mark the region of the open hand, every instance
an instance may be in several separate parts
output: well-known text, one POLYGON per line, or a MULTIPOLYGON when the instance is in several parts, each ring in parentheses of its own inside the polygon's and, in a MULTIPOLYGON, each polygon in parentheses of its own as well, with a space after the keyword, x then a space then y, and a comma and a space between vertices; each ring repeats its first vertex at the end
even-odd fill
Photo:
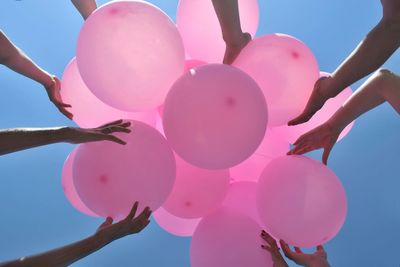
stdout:
POLYGON ((327 260, 327 255, 324 249, 321 245, 317 246, 316 250, 315 252, 311 254, 307 254, 303 253, 301 249, 297 247, 294 247, 294 251, 282 240, 281 239, 280 243, 285 256, 295 262, 296 264, 309 267, 328 267, 330 266, 327 260))
POLYGON ((46 86, 45 87, 46 91, 51 102, 58 108, 60 112, 70 119, 74 118, 73 117, 73 114, 66 109, 71 107, 71 105, 63 103, 60 94, 61 84, 58 78, 54 76, 53 76, 50 84, 46 86))
POLYGON ((79 128, 72 128, 68 127, 67 138, 68 142, 76 144, 97 141, 102 141, 106 140, 121 144, 125 146, 126 142, 117 137, 111 134, 118 132, 130 133, 131 131, 128 127, 132 124, 129 122, 125 122, 121 119, 110 123, 108 123, 96 128, 87 129, 79 128))
POLYGON ((308 132, 299 137, 294 144, 295 147, 286 154, 291 155, 299 155, 321 148, 325 149, 322 158, 322 162, 327 166, 328 157, 341 132, 333 127, 327 122, 308 132))

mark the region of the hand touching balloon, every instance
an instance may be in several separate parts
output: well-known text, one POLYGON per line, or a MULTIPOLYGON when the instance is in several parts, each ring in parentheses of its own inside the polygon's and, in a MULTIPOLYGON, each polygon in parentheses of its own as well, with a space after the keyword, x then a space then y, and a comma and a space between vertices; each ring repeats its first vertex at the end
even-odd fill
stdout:
POLYGON ((116 240, 125 236, 138 233, 142 231, 150 222, 149 218, 151 214, 151 211, 149 207, 146 207, 139 215, 135 217, 138 207, 139 203, 135 202, 130 212, 126 218, 122 220, 117 223, 113 224, 113 220, 111 217, 107 217, 106 221, 99 227, 96 233, 96 236, 100 236, 104 235, 109 242, 116 240))
POLYGON ((74 128, 67 127, 67 138, 68 142, 76 144, 97 141, 102 141, 106 140, 114 142, 120 144, 124 145, 127 143, 111 133, 120 132, 129 133, 132 131, 128 127, 132 124, 129 122, 125 122, 122 120, 118 120, 113 122, 105 124, 99 127, 90 129, 74 128))
POLYGON ((297 247, 294 247, 295 251, 294 251, 282 240, 281 239, 280 243, 285 256, 295 262, 296 264, 308 267, 328 267, 330 266, 327 260, 327 254, 324 249, 323 246, 319 245, 316 250, 313 254, 307 254, 303 253, 301 249, 297 247))
POLYGON ((71 105, 63 103, 63 102, 61 98, 60 91, 61 84, 58 78, 54 76, 52 77, 51 78, 51 83, 47 84, 45 87, 46 91, 51 102, 58 108, 60 112, 70 119, 74 118, 73 117, 73 114, 66 109, 71 107, 71 105))
POLYGON ((276 267, 288 267, 288 265, 283 257, 280 252, 280 248, 278 247, 276 242, 275 239, 270 236, 266 231, 262 230, 261 235, 262 239, 267 242, 268 245, 261 245, 262 248, 270 252, 272 257, 272 260, 274 264, 273 266, 276 267))
POLYGON ((327 161, 330 153, 337 140, 339 136, 341 131, 336 128, 332 126, 327 122, 318 127, 304 134, 299 138, 297 140, 294 144, 295 147, 286 154, 291 155, 299 155, 321 148, 325 149, 322 158, 323 163, 327 166, 327 161))

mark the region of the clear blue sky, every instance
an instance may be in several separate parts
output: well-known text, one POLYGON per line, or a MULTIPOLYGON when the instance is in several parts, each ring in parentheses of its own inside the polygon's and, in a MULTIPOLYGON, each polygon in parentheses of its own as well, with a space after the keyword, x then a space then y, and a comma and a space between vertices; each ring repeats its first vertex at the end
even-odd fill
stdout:
MULTIPOLYGON (((400 266, 400 260, 398 256, 400 235, 400 169, 399 142, 400 122, 398 114, 385 104, 358 120, 350 134, 335 147, 330 158, 330 166, 342 180, 348 195, 349 207, 347 220, 340 234, 326 246, 332 266, 384 266, 400 266)), ((66 156, 73 149, 72 145, 58 144, 0 157, 0 261, 36 253, 78 240, 93 233, 101 221, 79 213, 70 206, 63 194, 60 181, 61 169, 66 156)), ((349 0, 345 1, 309 0, 296 1, 276 0, 260 0, 261 20, 258 34, 279 32, 290 34, 304 41, 314 52, 323 71, 332 71, 380 19, 381 9, 379 0, 349 0)), ((26 0, 22 1, 2 0, 0 4, 0 27, 9 37, 41 66, 60 77, 67 62, 74 56, 76 40, 82 21, 69 0, 26 0)), ((141 234, 120 240, 79 262, 73 266, 145 266, 189 267, 189 238, 172 237, 153 223, 141 234)), ((0 127, 35 127, 65 125, 73 125, 50 104, 44 91, 39 85, 0 66, 0 127)), ((178 0, 151 0, 174 18, 178 0)), ((400 54, 396 53, 384 66, 400 73, 400 54)), ((320 157, 320 151, 311 155, 320 157)))

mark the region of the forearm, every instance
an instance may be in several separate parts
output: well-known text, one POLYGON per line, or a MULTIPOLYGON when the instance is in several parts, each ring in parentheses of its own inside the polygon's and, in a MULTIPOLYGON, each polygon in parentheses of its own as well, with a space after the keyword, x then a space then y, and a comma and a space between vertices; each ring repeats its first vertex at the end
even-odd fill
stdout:
POLYGON ((67 266, 87 256, 100 249, 112 241, 107 238, 103 238, 96 235, 92 236, 72 244, 59 248, 55 249, 51 251, 40 254, 22 258, 12 261, 1 264, 0 263, 0 267, 18 267, 43 266, 41 267, 67 266))
POLYGON ((70 128, 66 127, 60 127, 58 128, 21 128, 0 130, 0 155, 1 155, 35 147, 54 143, 63 142, 69 142, 69 134, 70 128))
POLYGON ((8 39, 6 35, 2 32, 0 32, 0 63, 17 72, 38 82, 44 86, 48 86, 52 81, 52 76, 38 66, 26 55, 8 39))
POLYGON ((238 3, 238 0, 212 0, 212 2, 220 24, 223 36, 224 41, 228 43, 233 44, 242 38, 242 31, 240 23, 238 3))
POLYGON ((377 72, 366 81, 345 103, 327 122, 330 126, 337 130, 341 131, 350 123, 363 114, 381 104, 385 102, 385 99, 382 93, 382 89, 385 85, 386 80, 384 76, 386 75, 381 72, 377 72))
POLYGON ((382 19, 379 23, 358 46, 352 53, 335 71, 332 75, 332 84, 329 91, 331 96, 335 96, 347 87, 378 69, 396 50, 400 45, 400 27, 397 21, 386 19, 382 19))
POLYGON ((85 20, 89 17, 89 16, 97 7, 96 1, 94 0, 71 0, 71 1, 82 16, 85 20))

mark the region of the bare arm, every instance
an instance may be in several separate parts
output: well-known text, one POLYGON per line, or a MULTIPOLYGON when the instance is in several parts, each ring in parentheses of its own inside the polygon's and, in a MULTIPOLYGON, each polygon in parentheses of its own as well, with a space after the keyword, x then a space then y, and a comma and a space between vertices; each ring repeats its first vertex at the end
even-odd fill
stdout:
POLYGON ((239 54, 242 49, 246 46, 251 39, 251 35, 247 33, 243 33, 241 26, 239 13, 238 0, 212 0, 213 5, 220 24, 221 29, 224 40, 226 44, 226 48, 225 55, 223 61, 226 64, 231 64, 236 58, 239 54))
POLYGON ((111 134, 115 132, 124 132, 129 133, 130 131, 129 127, 131 123, 120 120, 92 129, 85 129, 68 127, 48 128, 28 128, 8 129, 0 131, 0 155, 11 153, 18 151, 40 146, 61 142, 76 143, 80 143, 107 140, 121 144, 125 144, 125 142, 111 134))
POLYGON ((71 1, 82 16, 85 21, 93 11, 96 10, 97 6, 96 1, 94 0, 71 0, 71 1))
POLYGON ((107 218, 106 222, 102 224, 97 232, 93 235, 87 238, 69 245, 47 252, 33 256, 25 257, 12 261, 0 264, 0 267, 19 267, 42 266, 42 267, 67 266, 87 256, 116 240, 125 236, 138 233, 146 227, 150 223, 149 219, 151 212, 149 208, 147 208, 139 215, 135 219, 135 215, 138 205, 137 201, 133 207, 131 213, 123 220, 112 225, 112 218, 107 218))
POLYGON ((400 114, 400 77, 387 70, 379 70, 365 82, 346 102, 329 120, 320 126, 303 135, 294 143, 295 147, 287 154, 303 154, 316 149, 324 148, 323 161, 326 165, 331 150, 336 142, 342 130, 350 123, 361 115, 381 104, 388 101, 396 111, 400 114))
POLYGON ((294 125, 306 122, 321 108, 328 99, 337 95, 347 87, 364 77, 375 71, 384 64, 387 59, 395 52, 400 45, 400 2, 397 0, 382 0, 383 12, 382 20, 370 31, 366 37, 346 59, 335 71, 330 78, 323 78, 317 81, 312 94, 303 112, 297 117, 287 124, 294 125))
POLYGON ((37 65, 20 49, 12 43, 2 31, 0 31, 0 64, 4 65, 13 70, 41 84, 45 89, 49 97, 49 98, 64 115, 71 119, 73 115, 65 108, 71 107, 71 106, 62 102, 59 92, 60 88, 60 83, 58 79, 41 68, 37 65))

